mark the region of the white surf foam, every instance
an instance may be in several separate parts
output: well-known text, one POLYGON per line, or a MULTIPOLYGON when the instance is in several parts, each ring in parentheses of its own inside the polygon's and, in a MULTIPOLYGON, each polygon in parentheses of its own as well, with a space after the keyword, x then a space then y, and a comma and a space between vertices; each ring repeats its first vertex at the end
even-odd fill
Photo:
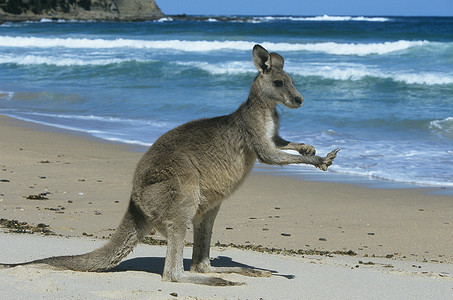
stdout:
POLYGON ((246 50, 250 50, 255 43, 251 42, 237 41, 195 41, 173 40, 145 40, 123 39, 122 38, 109 40, 105 39, 52 38, 30 37, 10 37, 6 36, 0 38, 0 47, 23 48, 53 48, 58 47, 76 49, 102 49, 123 48, 146 49, 170 49, 183 51, 196 52, 213 51, 225 49, 246 50))
POLYGON ((226 74, 234 75, 248 73, 255 73, 256 69, 252 66, 250 62, 240 61, 233 61, 216 64, 207 63, 207 62, 194 61, 192 62, 174 62, 178 65, 195 67, 206 71, 211 74, 217 75, 226 74))
POLYGON ((1 91, 0 89, 0 100, 11 100, 14 95, 14 92, 8 91, 1 91))
POLYGON ((406 71, 394 71, 382 70, 377 67, 361 65, 359 64, 339 64, 335 65, 313 64, 304 64, 299 66, 289 65, 286 70, 290 73, 305 76, 316 76, 327 79, 340 80, 351 80, 355 81, 364 79, 367 77, 371 78, 386 79, 392 80, 396 82, 402 82, 406 84, 433 85, 446 85, 453 84, 453 74, 435 73, 423 72, 413 73, 406 71))
MULTIPOLYGON (((165 49, 190 52, 203 52, 225 50, 246 51, 250 51, 257 42, 250 41, 200 41, 178 40, 152 40, 114 39, 110 40, 106 39, 51 38, 33 37, 13 37, 5 36, 0 38, 0 47, 21 48, 53 48, 88 49, 106 49, 121 48, 144 49, 165 49)), ((319 52, 337 55, 355 55, 362 56, 374 54, 381 55, 417 47, 425 46, 431 43, 427 41, 413 41, 399 40, 401 41, 377 43, 341 43, 331 42, 309 43, 280 43, 266 42, 260 43, 265 47, 274 51, 300 51, 319 52)))
MULTIPOLYGON (((407 71, 385 71, 375 67, 358 64, 321 64, 317 63, 309 64, 298 64, 288 64, 286 69, 290 74, 302 76, 314 76, 326 79, 339 80, 350 80, 354 81, 366 79, 366 77, 382 79, 387 79, 408 84, 431 85, 448 85, 453 84, 453 74, 449 74, 429 72, 412 73, 407 71)), ((92 58, 91 56, 78 58, 64 57, 51 57, 35 55, 11 56, 0 55, 0 64, 34 65, 38 65, 42 64, 62 67, 73 66, 102 66, 132 62, 145 63, 154 62, 154 60, 146 60, 134 58, 92 58)), ((215 64, 201 61, 183 62, 174 62, 178 65, 195 67, 214 75, 234 75, 250 73, 256 73, 255 67, 248 61, 232 61, 215 64)))
POLYGON ((354 16, 336 16, 322 15, 324 16, 301 17, 288 16, 276 17, 270 16, 253 18, 253 20, 257 21, 274 21, 278 20, 299 21, 310 21, 310 22, 314 21, 331 22, 348 21, 371 22, 386 22, 392 19, 385 17, 376 17, 354 16))
MULTIPOLYGON (((345 43, 327 42, 319 43, 297 44, 287 44, 282 46, 286 51, 301 51, 301 50, 313 52, 321 52, 336 55, 355 55, 362 56, 374 54, 381 55, 404 50, 429 44, 429 41, 409 41, 402 40, 394 42, 372 43, 345 43)), ((276 47, 280 46, 277 43, 276 47)))
POLYGON ((164 17, 159 19, 155 22, 172 22, 173 20, 173 18, 169 17, 164 17))
MULTIPOLYGON (((453 84, 453 75, 440 74, 434 73, 419 73, 415 74, 406 72, 385 71, 381 70, 377 67, 367 66, 359 64, 346 63, 329 65, 325 64, 314 63, 312 64, 288 64, 286 71, 291 74, 305 77, 310 76, 320 77, 324 79, 341 80, 341 81, 350 80, 355 81, 362 80, 368 77, 370 78, 387 79, 408 84, 433 85, 444 85, 453 84)), ((175 62, 179 65, 190 66, 198 68, 215 75, 235 75, 249 73, 256 73, 256 69, 247 61, 233 61, 214 64, 197 61, 191 62, 175 62)))
POLYGON ((369 177, 369 178, 399 183, 412 184, 424 186, 434 186, 449 187, 453 187, 453 182, 451 182, 440 180, 422 178, 416 174, 408 174, 394 173, 390 171, 385 170, 367 171, 361 170, 358 168, 345 168, 338 165, 332 165, 331 170, 335 172, 349 175, 369 177))
POLYGON ((145 120, 124 119, 120 118, 98 116, 90 115, 86 116, 78 115, 73 115, 51 114, 31 112, 23 112, 19 113, 3 113, 4 115, 21 120, 61 129, 79 132, 86 133, 98 138, 114 142, 143 146, 151 146, 153 143, 145 142, 135 138, 129 134, 121 133, 121 131, 115 131, 125 127, 132 128, 163 128, 165 132, 171 125, 165 122, 156 122, 145 120), (100 128, 98 127, 105 128, 105 130, 93 129, 91 128, 100 128), (105 126, 105 123, 109 123, 109 126, 105 126))
POLYGON ((432 85, 448 85, 453 84, 453 75, 449 75, 443 74, 421 72, 416 74, 412 73, 393 74, 387 78, 392 78, 393 80, 403 82, 409 84, 432 85))
MULTIPOLYGON (((162 128, 167 128, 174 125, 162 121, 156 122, 149 120, 134 119, 103 116, 89 115, 84 115, 62 114, 51 114, 39 112, 22 112, 22 116, 33 116, 58 119, 76 120, 87 121, 94 121, 106 123, 115 123, 121 125, 133 125, 138 127, 143 126, 150 126, 162 128)), ((28 119, 37 119, 31 117, 28 119)))
POLYGON ((41 64, 59 66, 86 66, 93 65, 100 66, 114 64, 118 64, 128 62, 144 62, 146 61, 132 58, 121 59, 119 58, 112 58, 106 59, 87 57, 83 58, 59 57, 44 56, 32 55, 6 56, 0 55, 0 64, 6 64, 29 65, 39 65, 41 64))
POLYGON ((453 117, 447 117, 447 118, 439 120, 434 120, 429 123, 429 129, 433 131, 453 138, 453 117))
POLYGON ((142 146, 150 147, 153 143, 151 143, 143 142, 139 140, 123 139, 124 138, 109 137, 102 134, 93 134, 93 136, 110 141, 119 143, 135 145, 142 146))

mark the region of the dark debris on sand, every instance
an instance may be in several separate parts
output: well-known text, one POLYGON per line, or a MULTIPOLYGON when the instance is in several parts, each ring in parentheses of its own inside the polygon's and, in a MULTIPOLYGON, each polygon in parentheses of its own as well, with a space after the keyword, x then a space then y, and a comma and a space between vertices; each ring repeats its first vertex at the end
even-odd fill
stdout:
MULTIPOLYGON (((313 255, 330 256, 334 254, 341 255, 355 256, 358 254, 352 250, 344 251, 323 251, 315 249, 306 249, 308 250, 300 249, 296 250, 290 249, 272 248, 259 245, 237 245, 232 243, 228 244, 218 242, 214 245, 217 247, 229 248, 228 247, 239 249, 249 250, 263 253, 267 253, 289 255, 313 255)), ((167 241, 153 238, 148 236, 142 242, 146 244, 153 245, 167 245, 167 241)), ((192 246, 192 243, 186 243, 186 246, 192 246)))
POLYGON ((357 256, 357 253, 351 250, 345 251, 323 251, 315 249, 300 249, 296 250, 290 249, 272 248, 259 245, 237 245, 232 243, 228 244, 224 244, 217 242, 214 246, 221 247, 228 247, 247 250, 250 250, 263 253, 270 253, 288 255, 313 255, 330 256, 334 254, 341 255, 357 256))
POLYGON ((9 233, 24 233, 29 234, 40 233, 44 235, 56 235, 56 233, 52 231, 48 225, 41 223, 35 226, 36 225, 30 225, 26 222, 22 222, 15 220, 9 220, 1 218, 0 221, 0 227, 2 227, 7 228, 9 233))

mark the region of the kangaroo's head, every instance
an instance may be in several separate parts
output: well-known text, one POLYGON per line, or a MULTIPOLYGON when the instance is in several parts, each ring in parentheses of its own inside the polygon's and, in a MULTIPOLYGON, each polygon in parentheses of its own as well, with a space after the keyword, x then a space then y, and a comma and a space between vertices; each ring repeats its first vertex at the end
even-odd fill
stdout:
POLYGON ((278 103, 282 103, 289 108, 297 108, 301 106, 303 99, 301 95, 295 87, 292 78, 283 70, 284 62, 284 58, 276 53, 269 53, 266 49, 259 45, 255 45, 253 49, 253 62, 259 73, 254 82, 255 90, 261 99, 272 102, 268 104, 274 105, 278 103))

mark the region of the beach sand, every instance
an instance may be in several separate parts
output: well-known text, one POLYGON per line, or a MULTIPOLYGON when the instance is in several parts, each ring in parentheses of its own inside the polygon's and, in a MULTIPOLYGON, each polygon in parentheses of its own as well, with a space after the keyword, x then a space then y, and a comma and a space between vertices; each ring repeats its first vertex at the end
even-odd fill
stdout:
MULTIPOLYGON (((160 276, 134 271, 115 273, 90 274, 64 271, 51 271, 28 267, 0 271, 0 295, 8 291, 18 293, 22 290, 15 285, 8 286, 8 278, 13 282, 19 278, 37 280, 45 274, 65 282, 62 286, 39 291, 40 295, 50 298, 75 288, 66 285, 73 280, 80 285, 95 278, 98 285, 107 280, 111 288, 120 289, 124 292, 144 291, 117 297, 146 298, 151 287, 145 283, 140 287, 141 278, 161 287, 162 291, 180 290, 179 297, 248 298, 276 299, 266 292, 252 296, 251 291, 260 291, 257 284, 278 285, 283 281, 280 295, 292 287, 306 292, 306 297, 329 298, 327 292, 349 299, 352 294, 343 294, 334 290, 353 288, 357 295, 363 295, 376 282, 375 298, 379 298, 379 286, 388 280, 402 293, 406 285, 394 285, 398 280, 415 286, 441 285, 436 298, 453 295, 453 196, 434 194, 440 188, 378 189, 342 183, 301 181, 292 177, 276 176, 261 172, 252 174, 234 195, 223 203, 214 227, 213 243, 260 246, 280 249, 355 252, 357 256, 283 256, 215 247, 213 257, 226 256, 237 262, 263 268, 277 269, 279 274, 297 273, 295 282, 278 275, 270 278, 246 278, 230 274, 232 280, 245 281, 253 287, 211 288, 190 287, 199 293, 191 293, 185 290, 187 286, 160 282, 160 276), (332 281, 325 274, 336 274, 344 278, 327 288, 325 284, 307 284, 304 278, 332 281), (135 281, 131 279, 122 284, 121 278, 129 276, 140 278, 135 281), (300 266, 300 270, 292 272, 290 266, 300 266), (282 261, 288 261, 288 266, 277 267, 282 261), (354 282, 357 278, 371 282, 354 282), (226 292, 234 288, 237 294, 226 292), (377 264, 364 264, 371 261, 377 264)), ((1 262, 17 262, 54 254, 70 254, 95 248, 111 235, 119 223, 127 207, 134 169, 144 150, 98 140, 82 134, 76 134, 0 116, 0 218, 21 221, 36 226, 42 222, 61 238, 42 237, 28 234, 12 235, 6 227, 0 235, 2 247, 1 262), (43 250, 48 243, 61 245, 61 252, 53 253, 43 250), (45 196, 45 200, 25 199, 32 195, 45 196)), ((164 257, 164 247, 140 245, 134 257, 164 257)), ((188 230, 187 241, 191 241, 192 230, 188 230)), ((108 297, 100 292, 91 296, 108 297)), ((163 298, 172 297, 167 293, 161 293, 163 298)), ((153 238, 164 239, 157 233, 153 238)), ((90 297, 87 293, 80 296, 90 297)))
MULTIPOLYGON (((453 295, 453 266, 449 264, 419 263, 415 266, 412 262, 373 258, 374 266, 369 261, 345 256, 328 257, 320 256, 294 257, 233 249, 214 248, 211 253, 213 260, 212 264, 218 266, 250 266, 272 271, 274 275, 269 278, 252 278, 233 274, 220 276, 228 280, 245 283, 245 285, 229 287, 216 287, 188 284, 161 282, 161 274, 164 262, 165 247, 140 244, 120 265, 111 272, 91 273, 68 271, 59 271, 41 267, 18 267, 0 271, 0 299, 7 299, 246 299, 283 299, 287 300, 318 299, 452 299, 453 295)), ((5 252, 2 256, 1 260, 34 259, 49 255, 62 255, 70 251, 74 253, 82 253, 101 246, 104 241, 75 238, 7 235, 0 235, 0 242, 5 252)), ((184 257, 185 270, 189 269, 191 249, 187 247, 184 257)))

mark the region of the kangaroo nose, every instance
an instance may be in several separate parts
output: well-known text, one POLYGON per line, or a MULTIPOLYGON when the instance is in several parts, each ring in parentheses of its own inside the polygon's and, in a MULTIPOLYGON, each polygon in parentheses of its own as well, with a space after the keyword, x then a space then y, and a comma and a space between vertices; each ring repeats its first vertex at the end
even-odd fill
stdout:
POLYGON ((295 97, 294 102, 295 100, 296 104, 301 105, 303 101, 303 99, 299 97, 295 97))

